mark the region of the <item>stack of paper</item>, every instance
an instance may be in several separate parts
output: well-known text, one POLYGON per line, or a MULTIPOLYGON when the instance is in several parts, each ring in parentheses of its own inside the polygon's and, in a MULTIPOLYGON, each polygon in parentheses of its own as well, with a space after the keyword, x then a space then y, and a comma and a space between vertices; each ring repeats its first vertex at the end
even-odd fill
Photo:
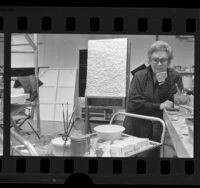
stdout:
POLYGON ((24 103, 26 99, 28 99, 30 97, 29 94, 24 94, 26 93, 22 94, 11 94, 11 104, 20 103, 24 103))
POLYGON ((110 147, 110 152, 112 157, 124 157, 133 155, 148 147, 149 145, 149 139, 147 138, 129 137, 127 137, 122 140, 118 140, 114 141, 114 142, 110 147))

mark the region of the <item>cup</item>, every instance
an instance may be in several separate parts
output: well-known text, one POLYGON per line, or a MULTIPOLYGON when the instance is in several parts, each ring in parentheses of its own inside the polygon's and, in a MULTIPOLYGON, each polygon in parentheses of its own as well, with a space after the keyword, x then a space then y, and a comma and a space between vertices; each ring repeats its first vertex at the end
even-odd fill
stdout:
POLYGON ((72 135, 70 136, 71 142, 70 147, 72 157, 73 156, 84 156, 88 151, 89 153, 90 143, 90 136, 88 135, 74 134, 76 135, 72 135))
POLYGON ((159 83, 160 83, 164 82, 167 77, 167 72, 160 72, 156 74, 156 77, 159 83))
POLYGON ((189 96, 186 94, 182 93, 178 94, 180 93, 176 93, 175 95, 174 93, 174 104, 177 105, 181 105, 188 104, 189 100, 189 96))

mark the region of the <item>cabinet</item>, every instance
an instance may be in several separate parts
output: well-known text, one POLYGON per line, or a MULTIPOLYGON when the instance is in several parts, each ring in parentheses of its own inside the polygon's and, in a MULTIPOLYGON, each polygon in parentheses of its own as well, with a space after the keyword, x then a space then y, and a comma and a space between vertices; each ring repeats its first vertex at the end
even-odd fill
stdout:
MULTIPOLYGON (((114 112, 113 109, 104 107, 104 108, 91 107, 90 110, 90 114, 89 121, 98 122, 109 122, 114 112)), ((79 100, 79 115, 80 119, 85 120, 85 115, 86 117, 85 111, 86 113, 85 102, 85 97, 80 97, 79 100)))

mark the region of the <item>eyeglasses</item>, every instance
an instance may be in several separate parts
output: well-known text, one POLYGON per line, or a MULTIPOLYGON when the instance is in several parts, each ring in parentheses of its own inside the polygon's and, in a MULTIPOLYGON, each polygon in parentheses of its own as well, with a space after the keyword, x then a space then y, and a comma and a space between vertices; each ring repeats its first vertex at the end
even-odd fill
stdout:
POLYGON ((162 64, 166 64, 168 62, 168 58, 152 58, 151 61, 157 64, 160 62, 162 64))

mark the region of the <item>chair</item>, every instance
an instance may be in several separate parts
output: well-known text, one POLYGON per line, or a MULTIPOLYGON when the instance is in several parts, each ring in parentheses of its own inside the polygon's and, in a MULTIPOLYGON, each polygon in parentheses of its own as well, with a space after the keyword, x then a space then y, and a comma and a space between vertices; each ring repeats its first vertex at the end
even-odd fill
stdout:
POLYGON ((21 104, 11 105, 11 125, 13 125, 15 127, 16 131, 20 131, 22 124, 23 126, 25 122, 27 122, 31 128, 36 134, 39 138, 39 136, 32 126, 29 120, 34 119, 34 114, 36 106, 35 102, 28 102, 21 104))
MULTIPOLYGON (((12 123, 15 127, 18 132, 22 126, 26 121, 39 139, 40 137, 36 131, 34 129, 31 124, 29 120, 34 119, 34 113, 36 108, 36 104, 38 97, 37 89, 36 86, 37 80, 35 76, 34 75, 30 75, 28 76, 24 76, 18 77, 14 84, 13 88, 23 88, 25 93, 29 93, 30 95, 29 99, 27 99, 25 103, 21 104, 11 105, 11 117, 12 115, 11 121, 11 125, 12 123), (15 108, 17 109, 12 109, 15 108)), ((39 79, 38 86, 44 85, 43 84, 39 79)))
POLYGON ((16 140, 22 145, 14 146, 11 141, 11 155, 15 155, 17 154, 21 156, 25 156, 29 155, 34 156, 39 156, 38 152, 35 148, 34 145, 32 145, 29 141, 25 139, 21 136, 14 130, 11 129, 11 138, 16 140))
POLYGON ((165 122, 161 119, 156 117, 150 116, 148 116, 136 114, 124 112, 116 112, 112 117, 109 124, 111 125, 116 117, 116 116, 120 115, 132 117, 136 118, 149 120, 154 121, 160 122, 160 125, 158 125, 162 127, 162 132, 160 137, 160 141, 158 146, 160 147, 161 151, 161 157, 164 157, 164 144, 165 140, 166 128, 165 122))

